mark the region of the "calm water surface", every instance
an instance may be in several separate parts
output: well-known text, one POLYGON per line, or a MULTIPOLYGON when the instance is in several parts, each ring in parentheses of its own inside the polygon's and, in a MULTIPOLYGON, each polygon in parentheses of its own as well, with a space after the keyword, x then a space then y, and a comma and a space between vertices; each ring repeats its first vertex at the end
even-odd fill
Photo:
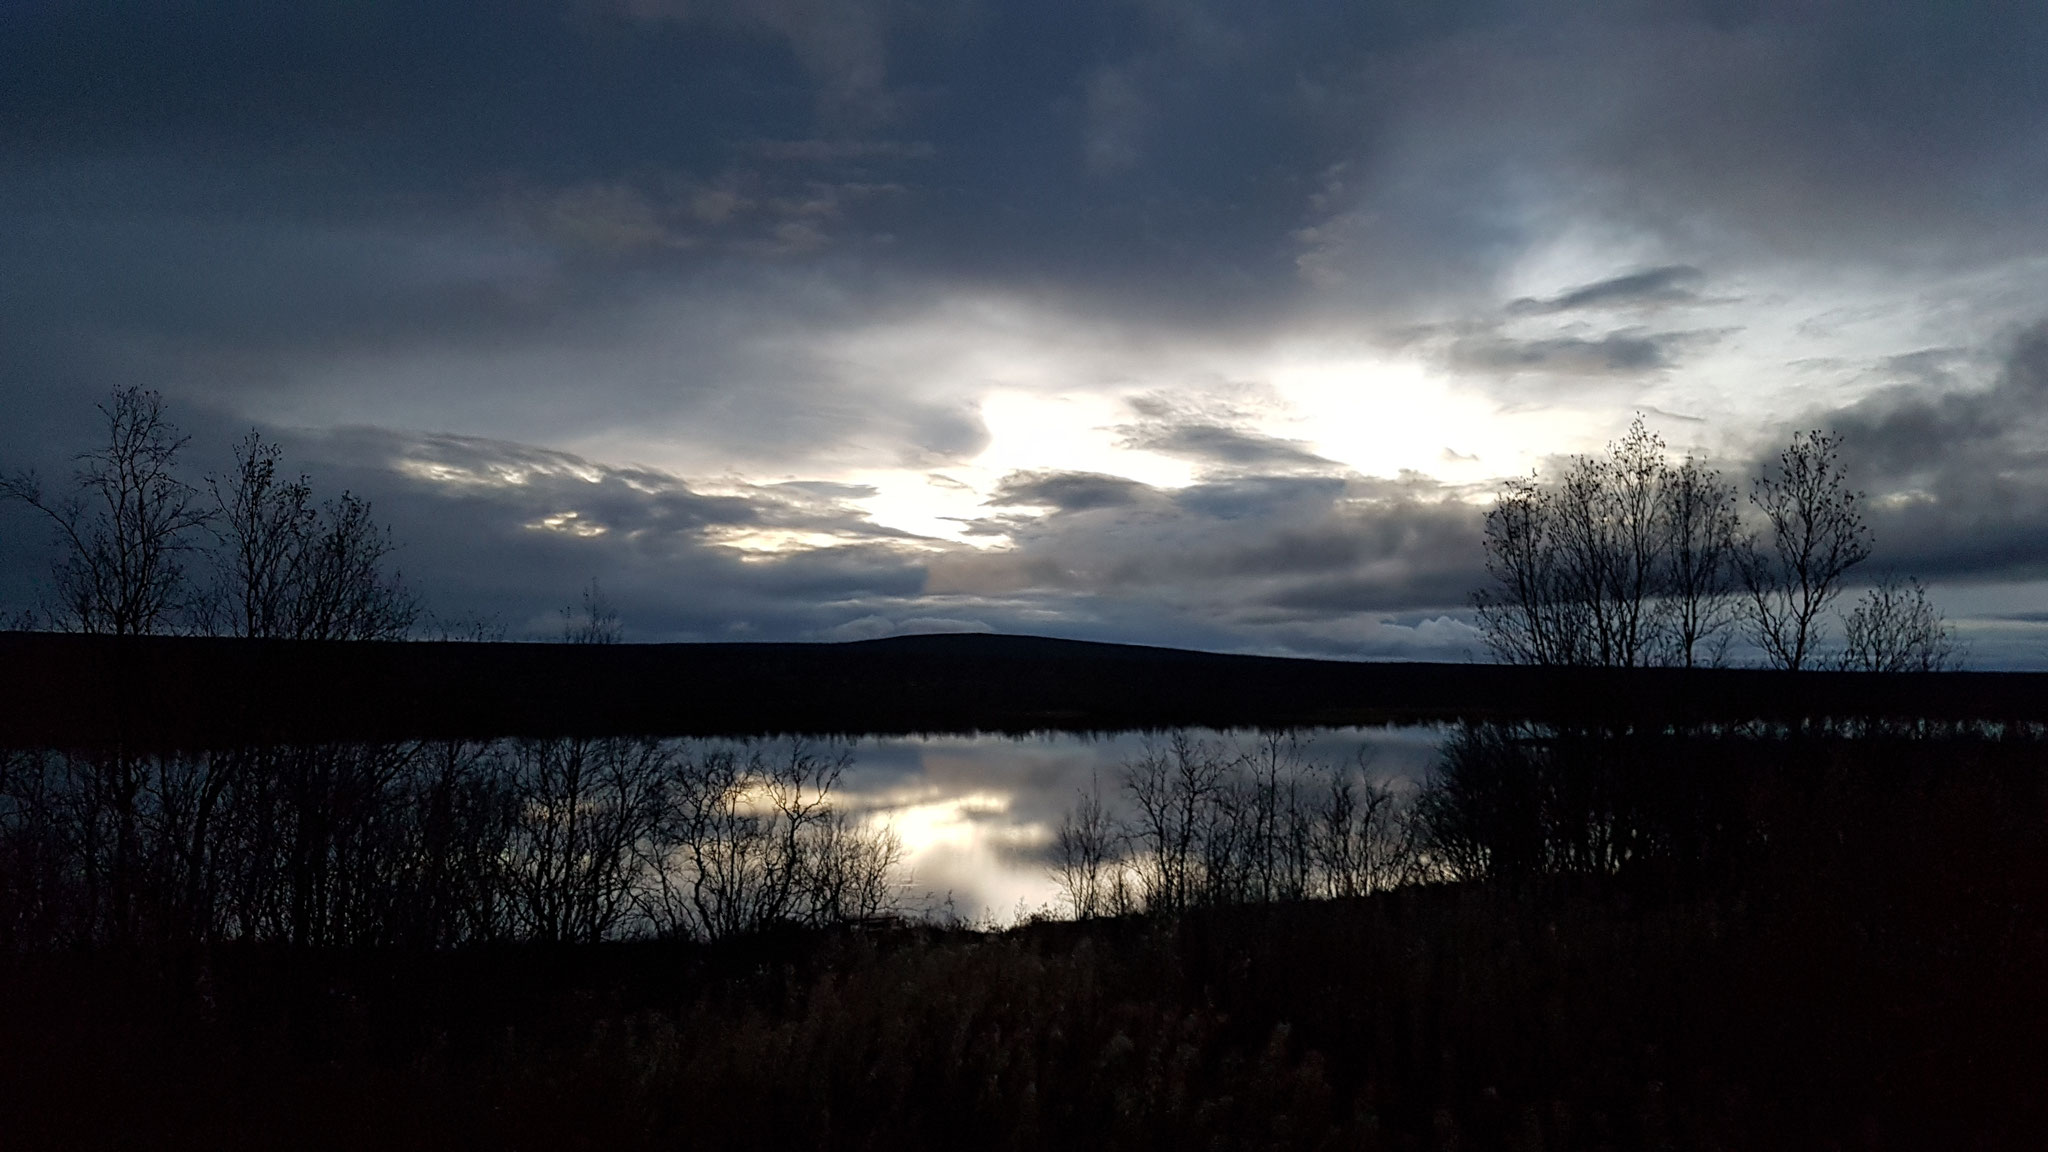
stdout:
MULTIPOLYGON (((1000 736, 934 736, 914 738, 863 738, 852 745, 854 759, 841 782, 840 805, 872 823, 892 828, 903 842, 911 906, 939 910, 947 903, 959 916, 1002 924, 1057 905, 1059 893, 1048 869, 1055 830, 1078 793, 1098 784, 1113 810, 1121 809, 1119 767, 1162 737, 1138 733, 1087 735, 1061 733, 1019 738, 1000 736)), ((1363 753, 1369 775, 1403 789, 1420 780, 1433 760, 1444 729, 1434 726, 1322 729, 1304 732, 1306 759, 1313 764, 1352 763, 1363 753)), ((1193 735, 1231 748, 1250 748, 1257 733, 1196 730, 1193 735)))

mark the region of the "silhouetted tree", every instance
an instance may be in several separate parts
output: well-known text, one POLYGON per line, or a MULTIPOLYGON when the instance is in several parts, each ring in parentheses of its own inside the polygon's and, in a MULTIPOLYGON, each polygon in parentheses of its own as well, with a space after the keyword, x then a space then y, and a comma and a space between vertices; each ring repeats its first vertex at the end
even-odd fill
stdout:
POLYGON ((207 482, 216 507, 215 529, 218 539, 215 605, 222 618, 217 625, 233 635, 252 637, 289 637, 297 634, 296 603, 301 598, 307 542, 317 517, 307 477, 282 482, 277 473, 280 449, 252 430, 234 447, 235 467, 228 475, 209 474, 207 482))
MULTIPOLYGON (((336 941, 400 930, 387 923, 397 912, 371 908, 391 880, 382 874, 402 845, 411 750, 397 746, 250 746, 214 755, 194 797, 190 827, 195 906, 207 902, 197 892, 211 883, 197 869, 227 803, 240 806, 241 854, 232 861, 248 873, 226 884, 241 895, 234 917, 240 932, 300 942, 336 941), (283 893, 282 902, 263 907, 247 899, 258 893, 283 893)), ((305 640, 392 640, 409 636, 419 615, 417 600, 384 565, 394 548, 388 531, 374 522, 369 504, 345 492, 332 502, 316 503, 309 478, 280 475, 281 450, 252 430, 235 445, 233 469, 206 478, 213 510, 215 578, 208 608, 213 629, 242 637, 305 640)))
POLYGON ((300 637, 323 640, 394 640, 407 638, 419 616, 419 605, 396 572, 385 573, 383 562, 395 549, 389 530, 373 521, 371 504, 345 491, 334 500, 324 503, 310 540, 295 623, 300 637))
POLYGON ((582 591, 580 605, 562 608, 562 638, 569 643, 606 645, 620 643, 623 639, 623 630, 618 611, 603 591, 599 582, 594 576, 582 591))
POLYGON ((1611 445, 1605 457, 1578 457, 1562 478, 1556 509, 1562 520, 1561 546, 1573 589, 1589 626, 1584 633, 1591 664, 1631 667, 1648 662, 1654 657, 1653 633, 1667 528, 1662 516, 1663 444, 1637 416, 1621 440, 1611 445))
POLYGON ((1104 803, 1099 781, 1092 781, 1090 789, 1077 791, 1076 806, 1064 815, 1055 833, 1055 878, 1072 915, 1077 919, 1091 919, 1112 910, 1114 882, 1113 873, 1121 868, 1117 855, 1119 835, 1104 803))
POLYGON ((1871 587, 1844 618, 1844 646, 1835 664, 1842 669, 1874 672, 1941 671, 1956 665, 1957 647, 1952 630, 1917 579, 1888 574, 1871 587))
POLYGON ((1840 438, 1829 431, 1800 432, 1754 482, 1749 501, 1764 517, 1763 535, 1749 538, 1738 552, 1738 567, 1748 595, 1753 637, 1771 664, 1794 672, 1811 665, 1824 638, 1823 613, 1841 592, 1844 575, 1870 554, 1870 535, 1859 509, 1860 493, 1848 487, 1839 456, 1840 438))
POLYGON ((1436 765, 1416 802, 1415 819, 1422 848, 1424 874, 1439 879, 1470 880, 1538 871, 1545 853, 1541 828, 1540 749, 1528 731, 1511 726, 1467 723, 1452 731, 1441 747, 1436 765))
POLYGON ((803 921, 815 925, 865 922, 894 915, 901 906, 902 880, 898 875, 903 855, 903 843, 892 829, 867 827, 842 810, 832 809, 814 826, 805 851, 803 921))
POLYGON ((1690 668, 1701 662, 1703 646, 1706 664, 1720 664, 1736 617, 1735 565, 1739 526, 1735 487, 1701 462, 1689 458, 1665 472, 1662 484, 1665 556, 1661 591, 1666 608, 1667 640, 1672 649, 1669 662, 1690 668))
POLYGON ((1310 819, 1300 786, 1307 773, 1305 745, 1299 733, 1277 731, 1258 734, 1250 748, 1241 748, 1232 773, 1217 795, 1220 818, 1209 834, 1208 899, 1218 902, 1265 902, 1302 899, 1308 895, 1313 860, 1310 819))
POLYGON ((887 878, 901 850, 891 834, 856 829, 842 823, 831 807, 831 795, 850 760, 850 752, 792 738, 774 755, 762 747, 710 747, 672 761, 667 805, 654 842, 655 869, 646 904, 658 931, 720 940, 783 923, 825 924, 856 910, 864 917, 893 908, 894 890, 887 878))
POLYGON ((1362 757, 1356 765, 1333 765, 1325 771, 1322 792, 1312 811, 1311 846, 1321 895, 1340 898, 1355 897, 1386 889, 1405 880, 1410 869, 1411 846, 1397 795, 1390 786, 1366 777, 1366 762, 1362 757))
POLYGON ((1202 873, 1204 844, 1212 840, 1215 801, 1225 782, 1227 763, 1217 747, 1182 730, 1173 731, 1162 744, 1149 742, 1140 754, 1122 765, 1123 790, 1136 809, 1129 834, 1138 848, 1140 892, 1146 911, 1172 913, 1189 908, 1201 898, 1205 879, 1202 873))
POLYGON ((1393 789, 1366 776, 1365 763, 1325 767, 1310 761, 1307 744, 1297 732, 1268 732, 1236 748, 1177 729, 1121 765, 1122 791, 1130 806, 1120 829, 1098 794, 1084 791, 1055 832, 1054 877, 1076 918, 1139 906, 1148 912, 1172 913, 1198 906, 1296 901, 1321 896, 1357 896, 1391 886, 1409 877, 1413 855, 1405 809, 1393 789))
MULTIPOLYGON (((193 532, 209 522, 196 490, 176 475, 177 458, 187 440, 165 416, 159 393, 128 387, 97 407, 105 422, 105 445, 78 456, 70 492, 49 495, 34 472, 23 472, 0 481, 0 495, 19 499, 41 512, 52 525, 61 553, 53 567, 56 601, 49 618, 59 629, 133 637, 170 630, 194 605, 184 566, 193 532)), ((174 863, 157 850, 164 841, 152 802, 152 772, 166 764, 119 747, 60 760, 54 790, 65 811, 71 856, 78 869, 80 913, 71 926, 82 938, 132 939, 160 924, 166 912, 161 901, 150 908, 152 868, 174 863)))
POLYGON ((53 570, 58 603, 52 621, 60 628, 91 633, 137 635, 165 631, 189 597, 182 558, 191 548, 190 534, 211 518, 194 488, 174 474, 178 454, 188 441, 164 415, 161 395, 151 390, 131 388, 117 390, 99 409, 107 426, 104 446, 79 456, 70 493, 49 496, 33 471, 0 479, 0 494, 21 500, 43 513, 53 526, 62 552, 53 570))
POLYGON ((1533 477, 1510 481, 1486 517, 1486 566, 1493 583, 1473 597, 1479 625, 1496 657, 1512 663, 1633 667, 1655 663, 1693 664, 1728 623, 1729 568, 1735 529, 1732 492, 1715 471, 1692 459, 1675 466, 1666 461, 1664 445, 1639 416, 1605 454, 1574 456, 1550 485, 1533 477))
POLYGON ((539 940, 592 942, 605 938, 625 920, 640 889, 639 870, 645 843, 658 827, 663 811, 663 788, 672 760, 668 749, 656 740, 566 738, 520 742, 513 757, 515 811, 505 858, 512 921, 524 936, 539 940))
POLYGON ((1477 621, 1490 649, 1502 661, 1521 664, 1553 665, 1577 663, 1585 623, 1561 559, 1560 532, 1553 509, 1554 497, 1532 478, 1511 479, 1486 516, 1486 567, 1494 586, 1474 593, 1477 621))
POLYGON ((509 936, 513 929, 507 873, 514 829, 521 811, 508 748, 497 742, 446 740, 422 745, 412 759, 398 799, 401 828, 390 864, 393 895, 390 935, 395 941, 416 946, 444 946, 509 936))

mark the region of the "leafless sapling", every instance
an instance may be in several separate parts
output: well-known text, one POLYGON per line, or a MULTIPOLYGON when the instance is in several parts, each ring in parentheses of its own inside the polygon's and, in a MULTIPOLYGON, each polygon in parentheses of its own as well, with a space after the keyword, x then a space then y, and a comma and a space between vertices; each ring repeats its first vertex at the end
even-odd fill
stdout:
POLYGON ((1947 670, 1956 666, 1959 653, 1953 630, 1917 579, 1887 574, 1868 590, 1843 618, 1844 643, 1836 665, 1846 670, 1881 672, 1923 672, 1947 670))

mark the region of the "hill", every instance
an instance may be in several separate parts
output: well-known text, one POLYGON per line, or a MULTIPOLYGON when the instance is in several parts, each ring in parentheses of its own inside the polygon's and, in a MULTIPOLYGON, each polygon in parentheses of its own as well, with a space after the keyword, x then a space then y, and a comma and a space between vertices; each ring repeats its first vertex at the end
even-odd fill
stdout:
POLYGON ((200 637, 127 638, 14 632, 0 634, 0 740, 16 745, 135 744, 193 746, 261 741, 571 734, 740 735, 769 732, 870 733, 1132 729, 1180 726, 1283 727, 1493 719, 1764 720, 1850 715, 1991 720, 2048 720, 2048 673, 1873 674, 1671 669, 1551 669, 1480 664, 1372 663, 1213 653, 1022 636, 940 635, 831 644, 743 643, 584 646, 522 643, 320 643, 200 637))

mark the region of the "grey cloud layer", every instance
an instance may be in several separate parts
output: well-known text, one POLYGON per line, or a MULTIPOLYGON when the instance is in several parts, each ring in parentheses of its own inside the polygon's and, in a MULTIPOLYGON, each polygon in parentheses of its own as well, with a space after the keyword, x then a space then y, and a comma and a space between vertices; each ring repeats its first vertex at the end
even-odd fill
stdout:
MULTIPOLYGON (((879 347, 862 339, 980 293, 1100 326, 1130 346, 1269 342, 1304 329, 1410 353, 1510 405, 1592 394, 1637 403, 1773 307, 1733 288, 1790 266, 1918 283, 2048 249, 2048 27, 2034 2, 1811 4, 1788 0, 1398 0, 1390 4, 1044 3, 596 0, 301 5, 96 2, 7 5, 0 22, 0 466, 55 463, 89 431, 75 415, 116 384, 160 385, 195 429, 390 427, 302 442, 399 522, 422 580, 467 603, 534 619, 600 569, 652 635, 809 635, 948 622, 1219 644, 1454 652, 1466 640, 1426 613, 1459 604, 1476 575, 1478 512, 1430 480, 1371 481, 1236 412, 1155 397, 1113 430, 1125 447, 1190 463, 1199 482, 1174 493, 1114 475, 1025 470, 1002 482, 973 531, 1014 544, 988 554, 908 540, 865 517, 858 492, 802 485, 826 461, 943 471, 990 442, 976 400, 1003 370, 915 342, 879 347), (1516 281, 1531 251, 1583 233, 1612 241, 1613 263, 1516 281), (719 533, 769 530, 840 538, 818 552, 746 560, 719 533), (639 470, 520 444, 596 445, 669 443, 676 457, 639 470), (391 471, 401 451, 454 470, 523 469, 517 485, 391 471), (681 460, 798 482, 695 486, 675 478, 681 460)), ((1928 575, 2039 575, 2044 485, 2037 333, 1991 386, 1972 385, 1965 348, 1872 367, 1903 385, 1838 413, 1892 556, 1928 575)), ((0 569, 29 572, 40 534, 3 512, 0 569)), ((1129 381, 1052 360, 1065 388, 1126 393, 1129 381)))
POLYGON ((1017 544, 1012 550, 985 553, 955 552, 932 560, 930 592, 988 597, 1063 593, 1120 600, 1144 598, 1194 608, 1221 624, 1253 634, 1326 620, 1335 632, 1349 633, 1375 613, 1457 610, 1478 578, 1480 511, 1432 481, 1271 475, 1215 479, 1171 491, 1089 474, 1037 473, 1010 478, 1002 503, 1051 505, 1049 515, 1001 517, 999 524, 1017 544))
POLYGON ((91 160, 88 200, 134 201, 145 162, 187 177, 176 206, 188 213, 363 218, 502 209, 507 198, 541 196, 573 245, 659 252, 686 265, 719 250, 719 227, 753 214, 755 253, 794 252, 889 232, 902 257, 954 275, 1044 278, 1136 295, 1123 308, 1267 313, 1299 296, 1302 255, 1383 302, 1482 290, 1552 200, 1574 200, 1699 248, 1702 232, 1877 260, 1961 239, 1979 247, 2041 232, 2033 190, 2048 171, 2048 40, 2031 5, 1886 3, 1822 9, 1796 3, 1584 5, 1503 0, 1378 5, 694 4, 520 0, 491 9, 438 1, 305 10, 264 5, 23 5, 10 10, 0 52, 1 139, 22 164, 7 199, 34 203, 52 177, 91 160))
POLYGON ((1824 418, 1845 437, 1845 459, 1858 483, 1876 498, 1873 520, 1881 551, 1878 560, 1927 575, 1987 579, 2040 579, 2048 576, 2048 323, 2018 335, 1996 380, 1987 388, 1957 388, 1934 393, 1905 383, 1824 418))
POLYGON ((1236 477, 1165 491, 1113 476, 1049 472, 1018 474, 1004 482, 988 525, 1012 544, 989 552, 917 538, 877 524, 846 501, 866 494, 856 486, 783 483, 709 495, 656 470, 612 467, 556 451, 470 438, 405 436, 363 429, 301 446, 319 473, 372 495, 396 520, 404 562, 437 606, 495 605, 514 633, 547 633, 556 608, 594 575, 621 606, 630 635, 640 639, 847 639, 916 631, 994 629, 1282 651, 1462 655, 1473 647, 1469 631, 1442 620, 1418 635, 1417 627, 1458 608, 1476 576, 1478 511, 1430 482, 1287 476, 1236 477), (835 538, 838 546, 771 554, 738 551, 732 533, 777 530, 835 538))

